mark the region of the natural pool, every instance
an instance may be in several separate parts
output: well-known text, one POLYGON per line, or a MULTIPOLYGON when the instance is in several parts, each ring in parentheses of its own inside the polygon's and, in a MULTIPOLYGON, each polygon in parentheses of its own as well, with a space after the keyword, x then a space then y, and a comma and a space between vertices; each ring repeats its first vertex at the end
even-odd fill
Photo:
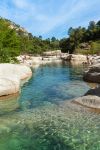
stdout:
POLYGON ((5 105, 0 104, 0 150, 100 150, 100 133, 99 135, 100 127, 100 114, 91 113, 81 106, 71 103, 70 99, 83 95, 90 87, 84 82, 82 80, 83 66, 73 66, 70 64, 47 64, 49 65, 42 66, 33 70, 33 75, 31 79, 22 87, 22 91, 19 98, 16 96, 10 100, 7 100, 5 105), (13 107, 15 109, 10 109, 13 107))
POLYGON ((22 107, 37 107, 41 105, 45 105, 43 104, 49 102, 52 103, 58 103, 61 101, 72 99, 80 96, 87 92, 90 87, 83 81, 82 82, 83 67, 81 66, 73 66, 70 64, 59 63, 57 64, 49 64, 38 68, 33 70, 33 75, 30 81, 28 82, 23 86, 22 91, 20 98, 20 103, 22 107))

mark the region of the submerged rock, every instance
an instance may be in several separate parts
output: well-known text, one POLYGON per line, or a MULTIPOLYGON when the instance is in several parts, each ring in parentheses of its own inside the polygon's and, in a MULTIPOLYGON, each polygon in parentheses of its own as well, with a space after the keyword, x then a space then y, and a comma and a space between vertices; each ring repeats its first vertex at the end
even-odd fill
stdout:
POLYGON ((20 107, 19 104, 18 100, 19 96, 18 92, 17 94, 10 95, 2 97, 0 97, 0 115, 3 114, 10 112, 19 108, 20 107))

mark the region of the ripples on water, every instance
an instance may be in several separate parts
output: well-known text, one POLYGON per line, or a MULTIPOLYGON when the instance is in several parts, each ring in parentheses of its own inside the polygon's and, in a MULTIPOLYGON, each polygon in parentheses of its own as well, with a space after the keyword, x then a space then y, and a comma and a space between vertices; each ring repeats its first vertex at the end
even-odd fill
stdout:
MULTIPOLYGON (((31 80, 25 84, 22 88, 22 92, 20 98, 17 98, 14 100, 19 102, 20 109, 17 111, 11 111, 11 107, 5 107, 10 109, 9 113, 0 113, 0 150, 100 150, 100 137, 99 133, 100 129, 100 115, 93 113, 88 112, 85 108, 72 103, 69 100, 73 98, 84 94, 89 88, 86 83, 82 81, 82 67, 78 66, 73 67, 69 65, 60 64, 58 65, 51 65, 41 66, 40 68, 33 70, 33 76, 31 80)), ((14 103, 16 104, 13 99, 11 104, 7 102, 5 106, 2 102, 0 106, 4 107, 10 104, 13 108, 14 103)), ((5 110, 0 107, 0 110, 5 110)))

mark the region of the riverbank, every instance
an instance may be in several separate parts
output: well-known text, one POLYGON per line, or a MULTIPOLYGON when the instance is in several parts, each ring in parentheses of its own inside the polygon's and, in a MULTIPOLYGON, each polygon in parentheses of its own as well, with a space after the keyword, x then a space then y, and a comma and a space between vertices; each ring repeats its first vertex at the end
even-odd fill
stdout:
POLYGON ((21 55, 17 57, 17 59, 21 65, 22 64, 29 66, 35 66, 33 67, 38 66, 44 64, 56 62, 63 62, 61 61, 69 62, 73 64, 76 64, 91 65, 95 64, 100 63, 100 56, 94 55, 88 55, 74 54, 62 53, 60 50, 59 53, 55 53, 55 50, 53 53, 49 52, 45 52, 44 55, 40 56, 42 55, 38 56, 26 55, 21 55))

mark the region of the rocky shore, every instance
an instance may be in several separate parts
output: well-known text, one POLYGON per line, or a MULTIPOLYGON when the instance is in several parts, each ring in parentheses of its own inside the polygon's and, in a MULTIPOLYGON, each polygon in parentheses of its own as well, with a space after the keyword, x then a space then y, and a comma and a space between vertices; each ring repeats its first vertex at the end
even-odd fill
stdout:
MULTIPOLYGON (((100 83, 100 65, 99 60, 100 62, 100 56, 95 56, 97 55, 92 56, 88 56, 89 57, 89 61, 88 59, 87 61, 87 56, 84 55, 78 55, 72 54, 74 55, 67 54, 63 54, 59 52, 59 53, 52 55, 54 54, 45 54, 45 56, 37 56, 39 57, 31 56, 23 56, 23 55, 16 58, 19 60, 20 64, 0 64, 0 97, 9 95, 17 93, 20 91, 21 82, 22 80, 30 78, 32 76, 32 72, 30 68, 28 67, 32 66, 34 67, 43 64, 54 62, 70 61, 71 63, 75 64, 79 63, 84 64, 88 64, 88 61, 90 62, 89 65, 90 63, 89 69, 86 71, 84 73, 83 79, 88 82, 100 83)), ((75 103, 80 104, 87 107, 100 109, 100 87, 90 90, 83 96, 74 100, 75 103)))
POLYGON ((94 89, 89 90, 85 95, 85 96, 79 98, 74 100, 75 103, 80 104, 87 107, 94 109, 95 109, 95 112, 97 108, 98 109, 100 113, 100 84, 99 86, 100 80, 100 64, 95 64, 95 65, 88 67, 90 68, 86 71, 84 73, 83 79, 88 82, 93 82, 98 83, 98 86, 94 89))
POLYGON ((60 51, 56 51, 58 52, 53 51, 55 52, 46 52, 41 56, 25 55, 21 55, 17 57, 17 60, 21 63, 19 64, 23 64, 29 66, 35 66, 33 67, 38 66, 44 64, 55 62, 60 62, 64 61, 71 62, 73 64, 84 64, 82 65, 86 64, 91 65, 95 64, 94 65, 98 63, 100 63, 100 56, 94 55, 90 55, 74 54, 63 53, 60 51))

